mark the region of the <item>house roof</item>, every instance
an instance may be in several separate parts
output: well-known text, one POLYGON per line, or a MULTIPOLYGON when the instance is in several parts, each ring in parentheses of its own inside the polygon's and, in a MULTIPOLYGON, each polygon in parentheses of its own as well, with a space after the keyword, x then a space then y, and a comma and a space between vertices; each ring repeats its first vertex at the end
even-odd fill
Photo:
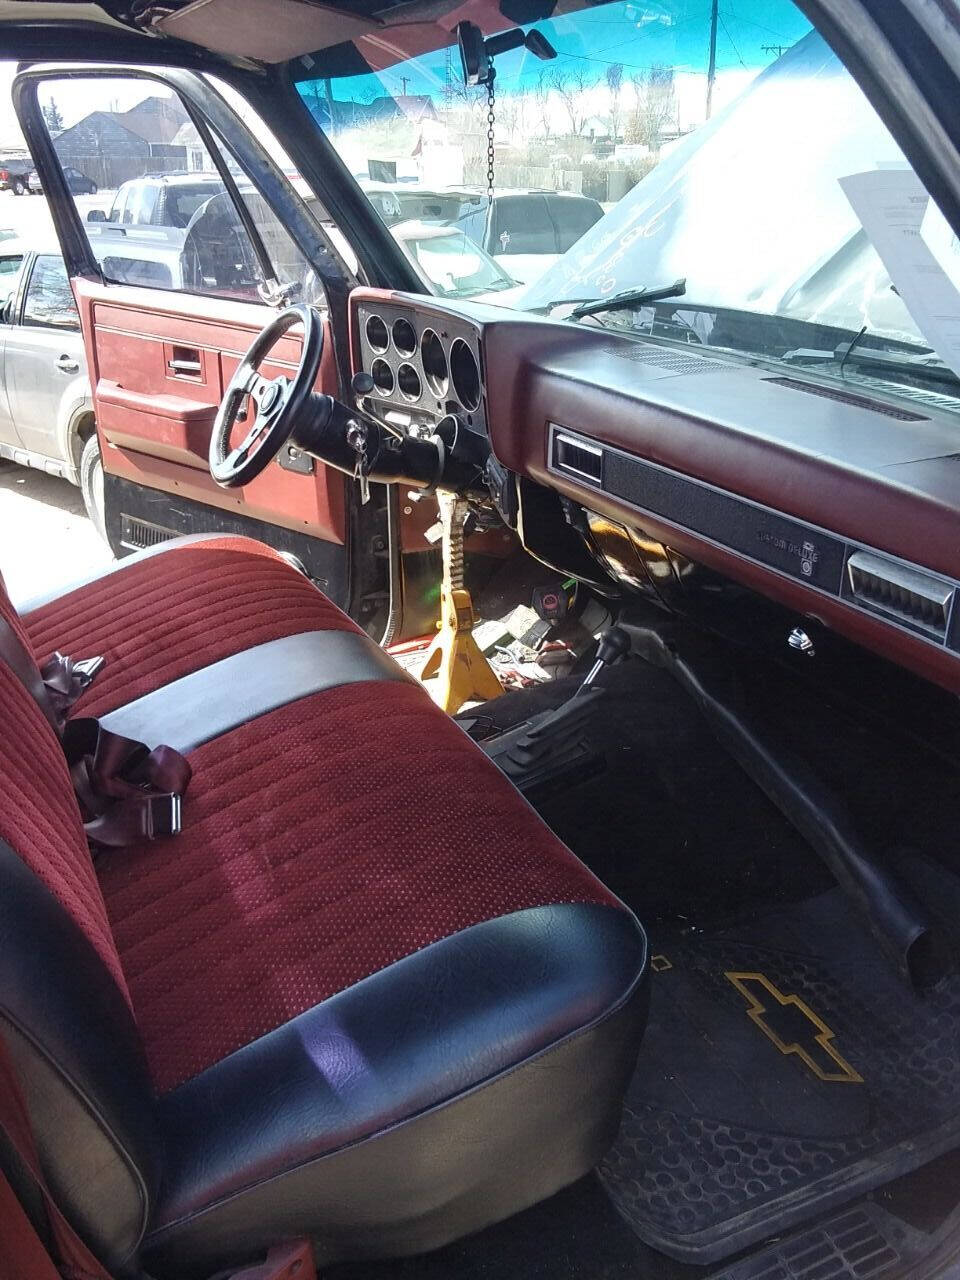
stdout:
POLYGON ((177 99, 155 95, 145 99, 126 112, 112 113, 118 122, 152 144, 170 144, 188 118, 186 111, 177 99))
POLYGON ((141 141, 146 141, 143 135, 134 130, 126 123, 124 113, 97 110, 89 113, 70 127, 59 132, 54 140, 55 149, 59 150, 63 146, 73 141, 75 136, 82 136, 82 130, 86 127, 100 123, 105 123, 123 129, 137 138, 141 141))

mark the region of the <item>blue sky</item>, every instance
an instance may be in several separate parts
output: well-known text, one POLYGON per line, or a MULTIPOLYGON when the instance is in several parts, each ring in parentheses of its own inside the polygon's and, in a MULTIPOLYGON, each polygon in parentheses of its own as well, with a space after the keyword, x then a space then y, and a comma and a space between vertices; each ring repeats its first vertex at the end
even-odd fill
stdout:
MULTIPOLYGON (((706 73, 710 19, 710 0, 620 0, 535 24, 558 50, 558 63, 542 63, 521 49, 498 58, 498 80, 501 90, 532 88, 545 68, 582 69, 589 81, 602 80, 610 64, 622 63, 626 80, 654 65, 671 66, 678 72, 706 73)), ((810 24, 790 0, 720 0, 717 42, 717 71, 763 68, 776 59, 778 48, 789 47, 810 30, 810 24)), ((376 83, 393 93, 437 94, 443 88, 444 56, 440 51, 372 76, 353 77, 336 82, 335 95, 338 99, 360 98, 376 83)))

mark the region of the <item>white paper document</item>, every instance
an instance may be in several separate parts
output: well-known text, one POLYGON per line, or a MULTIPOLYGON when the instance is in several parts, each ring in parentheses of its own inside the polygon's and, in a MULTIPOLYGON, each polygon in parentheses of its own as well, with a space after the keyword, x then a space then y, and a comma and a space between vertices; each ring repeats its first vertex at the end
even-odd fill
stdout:
POLYGON ((950 247, 941 227, 935 228, 940 237, 932 245, 923 231, 929 208, 935 208, 920 180, 908 169, 877 169, 840 178, 841 186, 902 299, 928 344, 952 371, 960 375, 960 253, 956 254, 956 277, 950 267, 950 247))

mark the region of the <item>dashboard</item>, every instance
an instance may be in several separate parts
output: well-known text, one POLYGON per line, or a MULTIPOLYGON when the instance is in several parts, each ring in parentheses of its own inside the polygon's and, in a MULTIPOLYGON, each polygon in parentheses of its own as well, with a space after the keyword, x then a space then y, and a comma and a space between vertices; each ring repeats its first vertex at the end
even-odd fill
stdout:
POLYGON ((427 433, 444 416, 455 413, 467 428, 486 436, 487 428, 484 382, 481 371, 480 330, 476 325, 443 311, 425 311, 423 307, 400 306, 381 297, 373 301, 358 301, 352 318, 355 338, 354 367, 370 374, 374 387, 368 398, 380 413, 397 427, 427 433))
POLYGON ((401 415, 413 430, 428 431, 440 415, 454 413, 469 430, 484 434, 502 471, 557 492, 584 512, 642 534, 826 626, 955 692, 960 692, 960 423, 934 406, 914 405, 740 359, 652 342, 600 328, 549 320, 478 303, 446 302, 359 289, 353 296, 354 361, 373 377, 381 411, 401 415))

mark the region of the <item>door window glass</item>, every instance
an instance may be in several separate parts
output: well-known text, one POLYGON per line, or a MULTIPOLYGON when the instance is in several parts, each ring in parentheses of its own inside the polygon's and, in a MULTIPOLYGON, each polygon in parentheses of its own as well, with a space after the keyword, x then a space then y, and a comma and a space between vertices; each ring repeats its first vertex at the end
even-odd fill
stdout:
POLYGON ((24 303, 23 325, 76 329, 80 328, 79 316, 63 260, 57 255, 40 255, 36 260, 30 278, 24 303))
POLYGON ((73 195, 78 212, 87 229, 90 246, 106 280, 259 302, 279 296, 297 302, 316 284, 311 271, 281 223, 219 140, 211 142, 190 118, 179 96, 155 80, 129 77, 66 82, 50 78, 39 85, 39 103, 46 119, 51 101, 56 103, 62 126, 51 140, 62 166, 82 171, 98 189, 95 195, 73 195))
POLYGON ((0 307, 4 306, 12 296, 15 290, 19 271, 22 264, 22 254, 0 256, 0 307))

